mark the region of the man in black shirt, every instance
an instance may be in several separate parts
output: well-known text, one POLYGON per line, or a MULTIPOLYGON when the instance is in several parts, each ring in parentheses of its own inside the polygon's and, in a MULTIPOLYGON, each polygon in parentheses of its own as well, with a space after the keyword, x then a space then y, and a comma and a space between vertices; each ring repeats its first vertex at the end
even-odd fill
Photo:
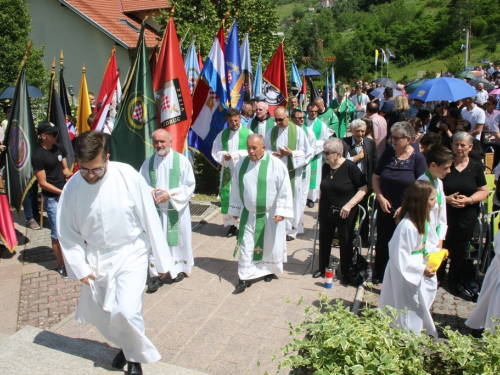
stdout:
POLYGON ((59 128, 48 122, 43 122, 38 125, 38 134, 41 140, 41 147, 37 148, 33 154, 31 159, 36 178, 41 188, 44 199, 44 203, 48 217, 51 231, 52 248, 58 261, 58 272, 64 278, 68 278, 65 267, 60 245, 57 237, 56 222, 57 205, 63 188, 66 181, 71 175, 66 162, 66 151, 61 144, 57 144, 57 140, 59 128))

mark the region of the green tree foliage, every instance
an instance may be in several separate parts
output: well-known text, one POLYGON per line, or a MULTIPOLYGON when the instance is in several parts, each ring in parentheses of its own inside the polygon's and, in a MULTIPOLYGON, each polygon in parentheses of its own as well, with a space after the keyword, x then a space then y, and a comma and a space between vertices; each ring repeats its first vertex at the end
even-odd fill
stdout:
MULTIPOLYGON (((0 0, 0 90, 15 84, 20 70, 20 65, 28 45, 31 19, 26 5, 23 0, 0 0)), ((43 61, 43 47, 41 48, 31 48, 27 63, 27 79, 28 83, 35 86, 44 91, 47 91, 49 74, 45 69, 43 61)))

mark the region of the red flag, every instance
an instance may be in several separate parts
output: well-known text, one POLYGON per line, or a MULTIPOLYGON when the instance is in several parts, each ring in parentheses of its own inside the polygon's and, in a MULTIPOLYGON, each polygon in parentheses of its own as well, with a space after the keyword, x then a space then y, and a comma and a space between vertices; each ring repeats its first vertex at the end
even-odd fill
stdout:
POLYGON ((288 95, 286 73, 285 58, 283 48, 283 43, 281 43, 270 62, 263 75, 263 86, 262 91, 266 96, 266 100, 269 105, 269 112, 274 116, 274 109, 279 106, 284 106, 286 107, 288 99, 288 95))
MULTIPOLYGON (((108 85, 110 91, 103 96, 102 102, 98 105, 99 109, 90 129, 92 130, 102 132, 105 125, 106 120, 110 105, 113 98, 114 93, 115 93, 119 77, 119 72, 108 85)), ((111 133, 112 128, 109 132, 111 133)))
POLYGON ((307 88, 306 84, 305 75, 303 75, 302 80, 302 86, 299 98, 300 107, 304 110, 306 109, 307 99, 307 88))
POLYGON ((173 18, 171 16, 166 27, 160 50, 155 73, 153 80, 153 89, 155 93, 155 98, 160 126, 169 130, 172 136, 172 141, 171 146, 178 152, 183 153, 188 132, 190 126, 193 107, 187 76, 184 66, 173 18))
POLYGON ((0 178, 0 237, 7 249, 11 252, 13 252, 18 243, 18 241, 10 207, 2 178, 0 178))
POLYGON ((203 68, 203 63, 202 58, 199 50, 197 53, 198 62, 199 66, 199 71, 201 72, 203 68))
POLYGON ((98 95, 94 112, 98 112, 98 108, 105 104, 104 103, 109 95, 109 92, 116 90, 117 82, 116 77, 118 74, 116 61, 115 54, 115 47, 113 47, 110 58, 107 65, 104 75, 100 90, 98 95))

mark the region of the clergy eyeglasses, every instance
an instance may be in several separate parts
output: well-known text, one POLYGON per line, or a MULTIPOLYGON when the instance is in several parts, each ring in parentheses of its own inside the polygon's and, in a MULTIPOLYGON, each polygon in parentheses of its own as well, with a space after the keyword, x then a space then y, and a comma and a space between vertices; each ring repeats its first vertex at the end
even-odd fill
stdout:
POLYGON ((86 169, 88 168, 81 168, 79 169, 81 173, 82 174, 86 175, 87 174, 98 175, 102 175, 104 171, 104 167, 105 163, 102 164, 104 165, 100 168, 86 169))

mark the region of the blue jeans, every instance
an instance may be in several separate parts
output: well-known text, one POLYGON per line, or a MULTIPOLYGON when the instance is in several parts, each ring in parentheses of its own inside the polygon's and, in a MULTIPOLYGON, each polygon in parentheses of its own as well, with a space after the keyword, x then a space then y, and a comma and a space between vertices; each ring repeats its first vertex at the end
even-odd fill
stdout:
POLYGON ((38 213, 39 209, 38 204, 38 184, 36 180, 28 191, 25 198, 23 202, 23 207, 26 221, 36 218, 33 216, 38 213))
POLYGON ((55 240, 57 240, 56 219, 57 209, 59 198, 60 197, 44 197, 44 203, 45 209, 47 213, 48 218, 51 231, 51 238, 55 240))

